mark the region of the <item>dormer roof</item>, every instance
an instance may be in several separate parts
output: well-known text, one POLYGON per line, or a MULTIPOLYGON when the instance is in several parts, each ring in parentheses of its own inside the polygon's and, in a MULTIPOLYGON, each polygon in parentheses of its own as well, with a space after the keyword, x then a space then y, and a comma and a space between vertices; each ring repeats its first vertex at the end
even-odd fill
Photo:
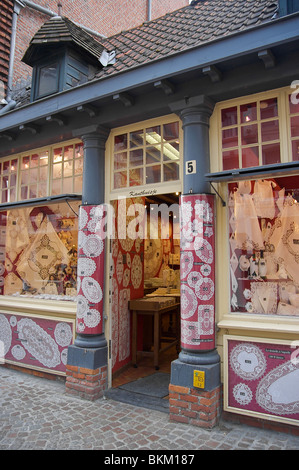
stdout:
POLYGON ((72 46, 80 49, 86 56, 86 54, 93 60, 98 60, 100 57, 104 49, 103 45, 97 40, 83 29, 67 18, 60 16, 56 16, 45 22, 33 37, 23 57, 22 61, 31 66, 41 57, 46 49, 56 49, 62 45, 72 46))

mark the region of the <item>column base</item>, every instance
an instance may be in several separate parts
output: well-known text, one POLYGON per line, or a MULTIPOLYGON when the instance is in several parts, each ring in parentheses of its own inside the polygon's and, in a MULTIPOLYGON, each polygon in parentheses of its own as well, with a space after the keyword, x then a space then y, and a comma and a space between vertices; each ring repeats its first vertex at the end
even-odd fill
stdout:
POLYGON ((107 355, 107 346, 102 348, 82 348, 72 344, 68 349, 68 358, 66 368, 66 393, 71 394, 90 401, 94 401, 103 397, 104 392, 107 388, 107 374, 108 370, 107 355))
POLYGON ((221 413, 221 393, 220 370, 220 361, 218 352, 214 351, 206 354, 191 355, 187 354, 181 353, 180 358, 172 362, 171 367, 171 376, 169 390, 170 420, 210 429, 217 425, 219 421, 221 413), (199 385, 195 378, 198 370, 203 380, 199 385), (188 355, 188 363, 181 360, 181 356, 185 360, 188 355), (196 358, 195 362, 191 363, 191 357, 196 358), (212 359, 212 363, 208 363, 208 358, 212 359))

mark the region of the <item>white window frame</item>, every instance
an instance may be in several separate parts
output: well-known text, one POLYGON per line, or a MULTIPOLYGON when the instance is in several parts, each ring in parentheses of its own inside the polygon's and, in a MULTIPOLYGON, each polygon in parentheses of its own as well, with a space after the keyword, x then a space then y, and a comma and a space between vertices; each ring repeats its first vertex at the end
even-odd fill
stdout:
MULTIPOLYGON (((28 156, 44 152, 48 152, 48 165, 44 165, 48 168, 47 183, 47 193, 41 197, 47 197, 52 195, 52 190, 53 162, 54 150, 57 148, 66 147, 72 145, 78 144, 82 144, 82 141, 79 139, 72 139, 72 140, 38 148, 34 148, 27 151, 1 158, 1 162, 8 161, 17 160, 17 170, 16 193, 16 199, 13 201, 8 201, 12 203, 23 201, 31 200, 31 198, 21 199, 21 175, 23 170, 21 168, 22 162, 22 158, 28 156)), ((75 191, 67 192, 70 194, 79 194, 82 192, 82 188, 80 192, 75 191)), ((72 178, 74 180, 74 168, 72 178)), ((38 198, 32 198, 33 200, 38 198)))
MULTIPOLYGON (((278 101, 278 114, 280 138, 281 163, 284 163, 292 161, 292 153, 290 131, 290 116, 288 104, 289 96, 292 92, 291 87, 286 87, 256 94, 243 96, 235 99, 217 103, 210 121, 210 137, 211 159, 211 173, 223 171, 222 152, 222 141, 221 112, 223 109, 242 105, 247 103, 269 99, 277 97, 278 101)), ((230 127, 238 127, 239 133, 241 128, 240 122, 235 126, 230 127)), ((261 146, 261 140, 259 135, 259 141, 257 145, 261 146)), ((240 153, 241 146, 240 140, 238 147, 240 153)), ((241 158, 239 155, 239 163, 241 158)))
MULTIPOLYGON (((144 196, 158 194, 163 194, 182 191, 183 159, 183 132, 180 118, 175 114, 165 116, 149 120, 139 122, 126 126, 115 128, 111 131, 107 142, 106 151, 106 182, 108 183, 106 189, 106 196, 107 200, 111 200, 116 199, 120 196, 127 197, 144 196), (179 144, 180 148, 179 171, 179 179, 174 181, 163 182, 127 187, 118 189, 114 189, 114 138, 115 136, 140 130, 142 128, 152 127, 174 122, 176 120, 179 124, 179 144)), ((142 168, 145 170, 148 165, 144 162, 142 168)))

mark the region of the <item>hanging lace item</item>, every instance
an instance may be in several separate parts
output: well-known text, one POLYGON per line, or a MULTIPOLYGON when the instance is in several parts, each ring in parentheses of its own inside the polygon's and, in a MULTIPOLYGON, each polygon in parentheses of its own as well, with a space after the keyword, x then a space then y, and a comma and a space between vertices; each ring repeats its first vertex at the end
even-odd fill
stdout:
POLYGON ((261 250, 264 246, 262 233, 260 228, 256 211, 251 194, 243 194, 237 191, 234 194, 235 229, 234 238, 237 248, 247 250, 253 249, 256 250, 261 250))

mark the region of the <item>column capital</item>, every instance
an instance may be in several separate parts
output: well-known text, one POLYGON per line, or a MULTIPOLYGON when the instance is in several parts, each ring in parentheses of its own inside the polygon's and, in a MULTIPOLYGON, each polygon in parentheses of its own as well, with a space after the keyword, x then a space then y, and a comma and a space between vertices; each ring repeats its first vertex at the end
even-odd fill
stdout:
POLYGON ((185 97, 185 99, 180 100, 169 105, 172 112, 176 113, 181 119, 183 123, 183 127, 187 125, 202 124, 209 125, 209 119, 212 114, 214 109, 215 103, 211 98, 205 95, 199 95, 192 97, 185 97))
POLYGON ((97 139, 106 141, 109 135, 110 131, 110 129, 104 126, 94 124, 92 125, 86 126, 76 129, 72 131, 73 137, 75 137, 80 138, 84 143, 91 139, 97 139))

